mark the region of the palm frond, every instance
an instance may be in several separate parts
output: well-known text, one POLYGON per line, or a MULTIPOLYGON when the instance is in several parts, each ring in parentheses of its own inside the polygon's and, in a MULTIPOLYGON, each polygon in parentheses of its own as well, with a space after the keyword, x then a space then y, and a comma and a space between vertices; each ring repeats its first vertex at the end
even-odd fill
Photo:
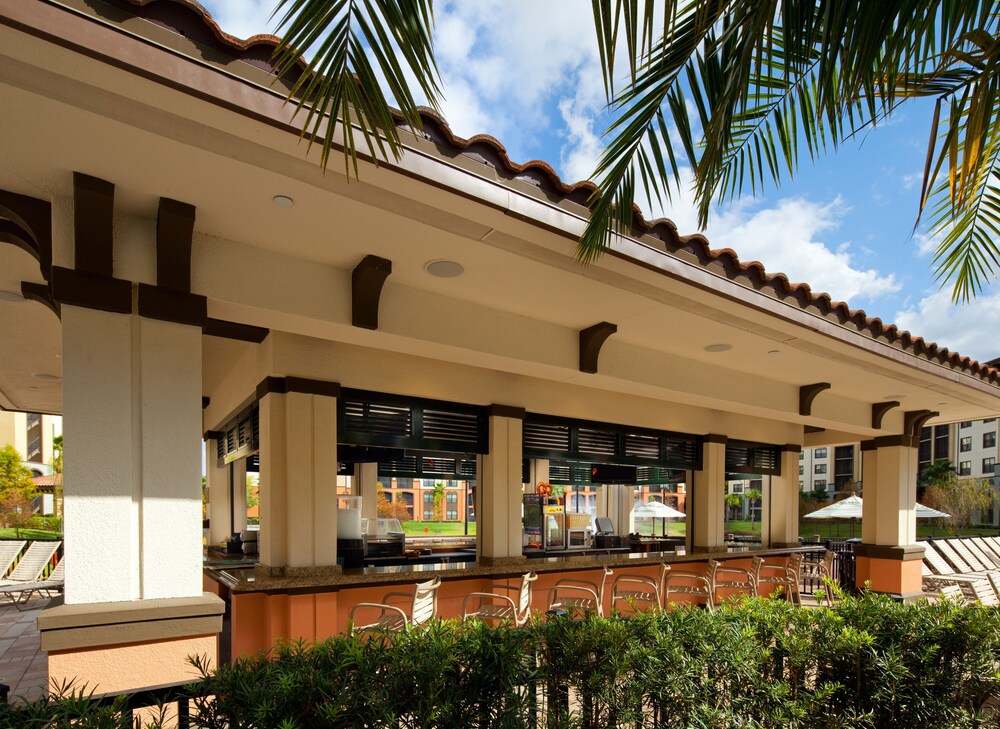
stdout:
POLYGON ((274 14, 281 16, 278 26, 284 37, 275 52, 278 75, 291 74, 304 59, 306 67, 294 82, 289 97, 296 105, 296 115, 304 111, 303 134, 311 143, 321 143, 321 163, 325 168, 336 145, 337 130, 341 129, 346 173, 358 174, 358 142, 355 130, 357 126, 369 156, 374 160, 401 157, 402 147, 396 125, 396 112, 411 128, 420 128, 421 121, 408 72, 430 105, 438 108, 439 80, 432 46, 433 0, 280 0, 274 14), (380 85, 380 75, 399 110, 394 111, 380 85))

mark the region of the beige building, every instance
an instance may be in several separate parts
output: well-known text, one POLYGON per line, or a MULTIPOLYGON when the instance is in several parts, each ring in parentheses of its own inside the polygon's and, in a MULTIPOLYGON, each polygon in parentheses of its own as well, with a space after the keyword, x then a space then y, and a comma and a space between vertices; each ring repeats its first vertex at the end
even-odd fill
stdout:
POLYGON ((11 444, 27 463, 31 464, 33 475, 47 475, 53 461, 53 438, 62 434, 62 417, 36 413, 12 412, 0 410, 0 447, 11 444))
POLYGON ((432 113, 418 133, 405 129, 403 158, 376 166, 361 159, 361 180, 347 180, 336 165, 324 172, 307 152, 285 95, 292 78, 276 79, 269 61, 275 40, 261 36, 244 43, 225 34, 195 3, 79 0, 58 3, 0 0, 0 101, 4 153, 1 165, 0 332, 6 342, 32 342, 0 350, 4 395, 21 409, 62 414, 66 420, 66 599, 38 619, 53 681, 77 676, 107 692, 190 678, 189 654, 223 660, 288 639, 324 637, 345 630, 351 606, 440 575, 440 613, 455 616, 465 594, 534 569, 537 606, 560 575, 599 579, 605 564, 656 574, 661 560, 703 569, 710 557, 748 565, 752 554, 731 551, 724 530, 726 483, 761 478, 761 554, 782 564, 797 545, 800 450, 861 443, 865 517, 857 565, 858 582, 905 599, 920 593, 922 548, 916 541, 914 508, 920 427, 930 423, 982 419, 1000 411, 1000 372, 869 317, 661 221, 643 222, 588 268, 574 257, 592 185, 562 181, 543 163, 518 164, 492 138, 459 139, 432 113), (337 564, 356 551, 381 472, 415 478, 475 477, 475 570, 457 569, 447 559, 387 571, 337 564), (537 489, 560 469, 595 489, 595 508, 616 527, 599 548, 554 556, 529 546, 549 539, 565 506, 537 489), (630 556, 614 545, 631 531, 639 483, 684 491, 685 535, 677 551, 630 556), (207 464, 211 541, 244 527, 247 466, 260 469, 259 556, 254 564, 203 564, 202 461, 207 464), (349 475, 363 506, 338 509, 337 475, 349 475), (537 507, 542 540, 527 527, 527 506, 537 507))

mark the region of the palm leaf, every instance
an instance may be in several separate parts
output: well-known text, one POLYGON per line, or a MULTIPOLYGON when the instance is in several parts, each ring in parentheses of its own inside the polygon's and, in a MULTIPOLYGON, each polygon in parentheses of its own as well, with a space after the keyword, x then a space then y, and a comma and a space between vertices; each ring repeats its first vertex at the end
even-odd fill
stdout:
POLYGON ((407 73, 411 74, 429 105, 438 108, 439 80, 432 47, 433 0, 280 0, 275 11, 283 38, 275 52, 278 75, 292 74, 303 60, 306 68, 294 82, 289 97, 296 105, 296 115, 304 111, 303 134, 311 143, 321 143, 321 163, 325 168, 336 145, 337 130, 341 130, 346 173, 358 175, 358 132, 372 161, 401 156, 403 150, 396 126, 397 113, 410 128, 421 128, 421 119, 407 73), (380 75, 399 110, 393 110, 380 85, 380 75))

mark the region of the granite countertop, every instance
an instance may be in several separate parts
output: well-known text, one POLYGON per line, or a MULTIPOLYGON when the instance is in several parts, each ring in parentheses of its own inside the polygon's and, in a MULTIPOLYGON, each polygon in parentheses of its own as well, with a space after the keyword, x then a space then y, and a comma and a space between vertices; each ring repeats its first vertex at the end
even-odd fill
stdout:
POLYGON ((462 564, 436 564, 393 566, 372 566, 363 568, 315 567, 296 568, 256 566, 251 568, 205 567, 205 574, 228 588, 233 593, 268 592, 322 592, 360 586, 378 586, 412 582, 439 577, 445 581, 484 578, 514 578, 530 570, 540 573, 598 569, 607 566, 613 569, 668 563, 704 562, 709 559, 728 560, 746 559, 756 556, 784 556, 794 552, 815 550, 817 545, 800 547, 739 551, 725 549, 687 554, 646 552, 615 555, 570 555, 541 558, 509 558, 489 564, 472 563, 462 564))

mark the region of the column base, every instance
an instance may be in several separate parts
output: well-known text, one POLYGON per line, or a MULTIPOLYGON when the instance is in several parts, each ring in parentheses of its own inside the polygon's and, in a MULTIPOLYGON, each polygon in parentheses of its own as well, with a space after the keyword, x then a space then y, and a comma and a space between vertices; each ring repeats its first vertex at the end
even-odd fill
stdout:
POLYGON ((187 659, 191 656, 203 656, 212 667, 216 664, 218 656, 218 635, 221 631, 225 604, 217 596, 206 593, 199 597, 143 600, 111 603, 73 605, 57 604, 43 611, 38 618, 42 650, 48 653, 48 676, 50 684, 74 681, 76 686, 100 693, 124 692, 161 685, 195 680, 199 674, 187 659))
POLYGON ((915 599, 922 596, 922 563, 924 547, 920 544, 896 546, 860 544, 855 546, 856 566, 856 586, 876 592, 885 593, 903 601, 915 599))

